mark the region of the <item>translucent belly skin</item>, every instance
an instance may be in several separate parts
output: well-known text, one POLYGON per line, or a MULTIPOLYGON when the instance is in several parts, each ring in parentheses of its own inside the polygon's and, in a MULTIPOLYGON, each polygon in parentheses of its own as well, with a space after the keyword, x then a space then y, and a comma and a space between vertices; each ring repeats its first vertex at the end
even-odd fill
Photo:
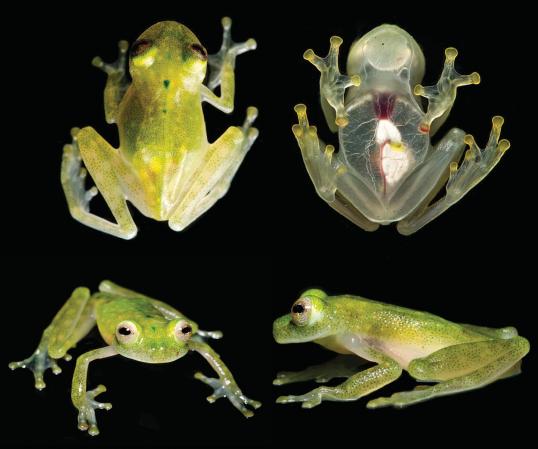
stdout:
POLYGON ((381 25, 363 36, 351 46, 347 63, 347 74, 341 74, 338 65, 338 54, 342 39, 336 36, 330 38, 331 45, 328 56, 322 59, 309 49, 303 56, 321 72, 320 83, 321 104, 330 129, 338 134, 339 152, 331 145, 326 146, 318 139, 316 127, 309 124, 305 104, 295 106, 299 121, 293 128, 308 172, 320 197, 334 209, 366 231, 374 231, 382 224, 398 222, 397 228, 401 234, 408 235, 415 232, 457 202, 489 173, 509 147, 509 141, 499 138, 504 118, 495 116, 489 140, 484 150, 478 147, 471 136, 456 128, 451 130, 433 146, 430 139, 447 118, 455 100, 458 87, 481 82, 477 72, 466 75, 459 74, 453 66, 458 51, 452 47, 445 49, 445 63, 437 85, 424 87, 419 84, 423 77, 425 66, 423 53, 414 39, 405 31, 394 25, 381 25), (446 185, 446 194, 436 201, 432 201, 446 185), (428 100, 427 109, 423 109, 420 96, 428 100), (469 147, 462 161, 465 145, 469 147))

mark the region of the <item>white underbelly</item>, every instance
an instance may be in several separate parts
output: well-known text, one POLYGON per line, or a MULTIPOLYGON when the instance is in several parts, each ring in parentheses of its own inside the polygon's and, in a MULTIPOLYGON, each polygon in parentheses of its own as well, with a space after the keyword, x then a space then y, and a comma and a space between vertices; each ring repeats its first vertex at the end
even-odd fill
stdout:
POLYGON ((389 340, 381 341, 350 334, 341 336, 338 340, 340 344, 350 351, 367 360, 376 362, 375 357, 369 350, 370 348, 382 353, 398 363, 403 369, 407 369, 410 362, 415 359, 425 357, 449 345, 438 342, 428 344, 424 343, 393 341, 389 340))

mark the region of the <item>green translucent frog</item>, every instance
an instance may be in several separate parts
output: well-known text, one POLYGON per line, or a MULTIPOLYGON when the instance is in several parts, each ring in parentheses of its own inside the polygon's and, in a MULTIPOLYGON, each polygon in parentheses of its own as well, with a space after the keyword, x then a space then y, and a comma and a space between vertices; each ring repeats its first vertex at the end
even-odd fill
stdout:
POLYGON ((125 68, 128 45, 126 41, 119 41, 119 61, 106 65, 98 56, 92 63, 107 73, 108 78, 104 94, 106 121, 118 125, 120 145, 116 150, 91 127, 72 129, 73 143, 64 147, 61 180, 71 215, 77 220, 90 227, 126 239, 134 238, 137 230, 126 203, 127 199, 145 215, 157 220, 167 220, 172 230, 181 231, 210 208, 226 193, 238 168, 259 133, 251 126, 257 115, 257 109, 249 106, 243 127, 229 127, 214 143, 208 143, 202 107, 204 101, 227 113, 233 111, 235 82, 234 69, 236 57, 242 53, 255 49, 256 43, 252 38, 242 43, 234 43, 231 39, 231 20, 227 17, 222 20, 224 31, 223 43, 218 54, 209 55, 197 38, 186 26, 172 21, 159 22, 148 29, 135 41, 130 50, 129 67, 132 82, 128 81, 125 68), (100 191, 115 218, 116 224, 90 213, 89 202, 100 191), (87 192, 84 186, 87 168, 96 185, 87 192), (208 63, 210 67, 207 86, 204 82, 208 63), (213 92, 220 85, 220 97, 213 92), (81 168, 81 160, 86 168, 81 168))
POLYGON ((112 408, 111 403, 100 403, 94 399, 107 389, 102 385, 88 392, 86 387, 88 366, 91 361, 113 356, 118 354, 138 361, 149 363, 165 363, 174 361, 186 355, 189 350, 198 352, 205 358, 218 374, 219 378, 209 378, 198 372, 193 376, 215 389, 207 399, 211 403, 224 396, 247 418, 254 414, 247 406, 258 408, 261 403, 244 396, 226 365, 205 341, 209 338, 218 339, 222 337, 221 331, 204 331, 194 322, 168 304, 118 286, 109 281, 103 281, 99 287, 99 292, 92 295, 86 287, 78 287, 45 330, 36 351, 28 359, 8 364, 11 369, 28 368, 34 373, 35 387, 40 390, 46 387, 42 375, 50 367, 55 375, 62 372, 56 361, 61 358, 71 360, 67 351, 76 345, 96 324, 107 346, 87 352, 78 357, 73 378, 71 395, 73 404, 78 410, 78 428, 88 431, 90 435, 97 435, 99 431, 96 423, 95 410, 112 408))
POLYGON ((436 383, 432 385, 420 385, 411 391, 396 393, 387 398, 383 397, 369 401, 366 407, 375 408, 387 406, 402 407, 437 397, 479 388, 500 379, 519 374, 522 359, 529 351, 529 342, 518 334, 516 328, 508 327, 498 329, 451 322, 431 314, 348 295, 328 297, 321 289, 305 291, 293 305, 290 313, 276 320, 273 326, 274 339, 279 343, 296 343, 312 341, 341 355, 326 364, 311 367, 302 372, 280 372, 274 381, 275 385, 312 380, 322 383, 338 377, 347 378, 342 384, 333 387, 321 386, 303 395, 278 397, 277 402, 282 403, 302 402, 302 407, 311 408, 320 404, 322 400, 341 401, 356 400, 396 380, 404 370, 419 381, 436 383), (376 364, 360 372, 358 366, 368 362, 376 364))

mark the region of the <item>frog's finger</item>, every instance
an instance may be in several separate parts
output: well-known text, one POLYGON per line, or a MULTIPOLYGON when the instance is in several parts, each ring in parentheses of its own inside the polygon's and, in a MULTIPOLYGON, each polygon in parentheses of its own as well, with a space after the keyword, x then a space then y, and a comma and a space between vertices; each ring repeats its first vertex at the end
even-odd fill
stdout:
POLYGON ((199 334, 202 338, 221 339, 223 336, 223 332, 219 330, 211 331, 207 331, 199 329, 197 332, 198 336, 199 334))

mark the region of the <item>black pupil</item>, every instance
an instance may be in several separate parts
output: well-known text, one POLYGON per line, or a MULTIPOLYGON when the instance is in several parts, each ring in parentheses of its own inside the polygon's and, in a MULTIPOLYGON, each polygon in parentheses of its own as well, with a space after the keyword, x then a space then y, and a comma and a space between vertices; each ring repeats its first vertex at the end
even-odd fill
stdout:
POLYGON ((131 330, 129 328, 125 327, 121 327, 118 332, 122 335, 127 336, 131 334, 131 330))
POLYGON ((191 47, 191 49, 200 55, 201 57, 206 58, 207 56, 205 48, 198 44, 192 44, 191 47))
POLYGON ((139 40, 134 43, 131 49, 131 54, 132 56, 136 56, 142 53, 148 48, 151 46, 151 41, 147 40, 139 40))
POLYGON ((184 335, 185 334, 191 333, 192 329, 190 326, 186 326, 181 329, 181 331, 184 335))
POLYGON ((297 314, 301 314, 303 313, 305 309, 303 305, 301 304, 295 304, 292 309, 292 312, 297 314))

